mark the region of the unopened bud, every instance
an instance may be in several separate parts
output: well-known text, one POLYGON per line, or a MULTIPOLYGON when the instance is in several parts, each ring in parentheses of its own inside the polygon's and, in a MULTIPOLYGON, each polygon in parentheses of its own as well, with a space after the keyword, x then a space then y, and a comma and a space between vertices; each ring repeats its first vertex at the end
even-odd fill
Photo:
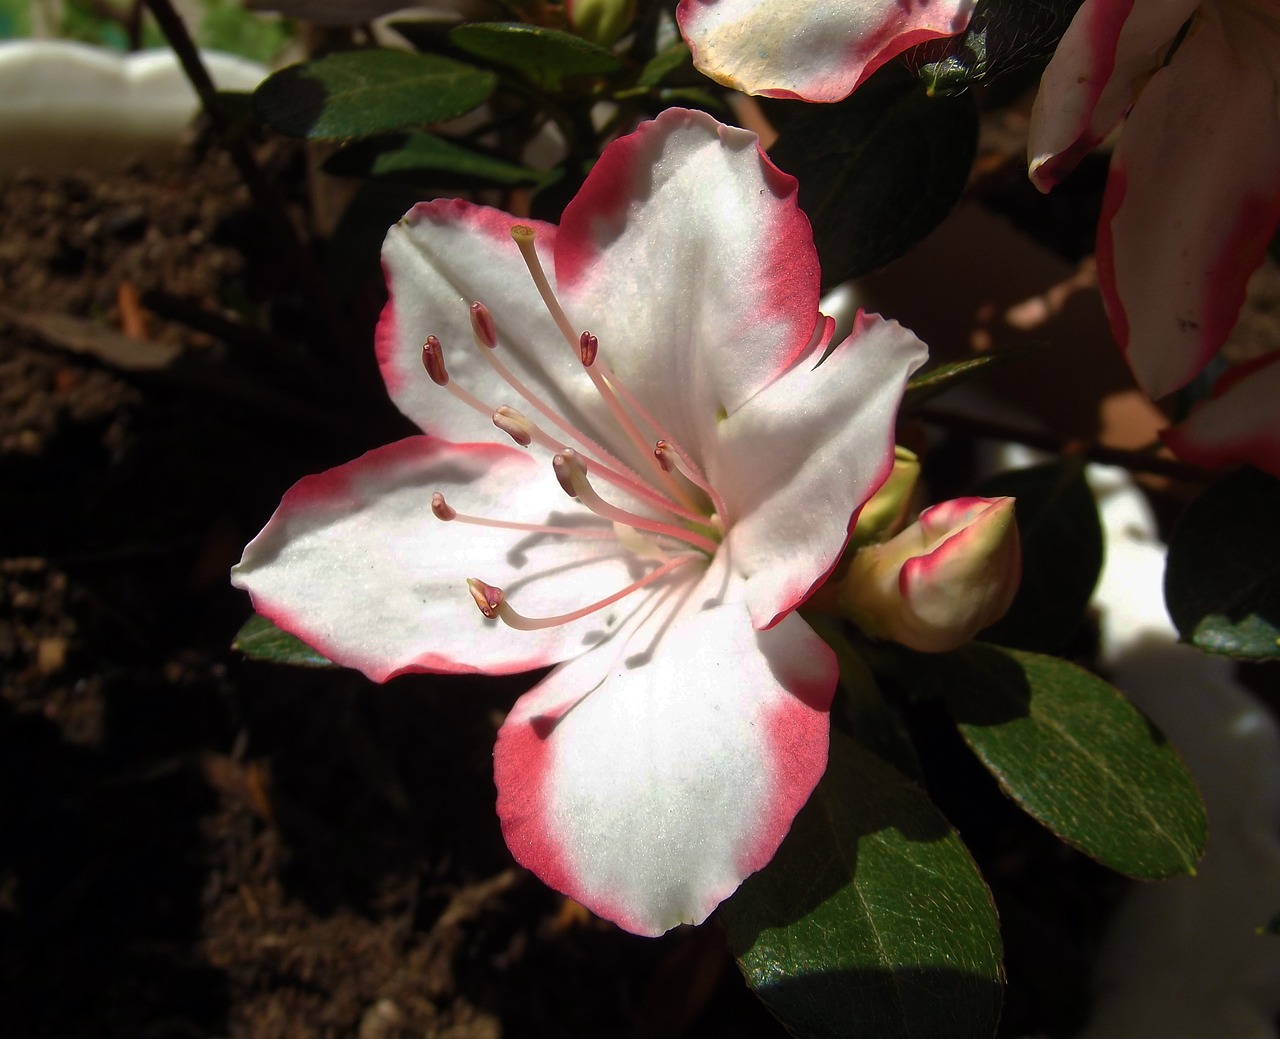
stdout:
POLYGON ((843 611, 870 635, 891 640, 923 652, 941 652, 957 648, 1004 615, 1014 599, 1021 575, 1020 545, 1012 497, 990 499, 971 497, 944 502, 925 510, 916 522, 887 542, 865 546, 855 553, 837 594, 843 611))
POLYGON ((635 20, 636 7, 635 0, 566 0, 565 9, 571 29, 577 35, 605 47, 611 46, 622 36, 635 20))
POLYGON ((920 464, 915 454, 903 447, 896 447, 893 467, 889 476, 860 511, 850 544, 856 546, 889 538, 900 530, 907 516, 920 472, 920 464))

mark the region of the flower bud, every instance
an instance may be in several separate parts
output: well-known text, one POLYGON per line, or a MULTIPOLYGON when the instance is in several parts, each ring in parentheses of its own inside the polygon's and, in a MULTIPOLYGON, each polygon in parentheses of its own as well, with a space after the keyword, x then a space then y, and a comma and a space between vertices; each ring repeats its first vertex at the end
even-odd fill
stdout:
POLYGON ((858 516, 851 541, 854 546, 876 541, 883 541, 900 530, 907 516, 920 472, 920 464, 916 455, 904 447, 896 447, 893 467, 889 476, 863 507, 858 516))
POLYGON ((1013 499, 968 497, 941 503, 923 511, 917 521, 886 543, 861 548, 852 559, 838 596, 843 611, 870 635, 899 642, 909 648, 926 652, 941 652, 957 648, 1004 615, 1016 594, 1021 574, 1020 546, 1013 499))
POLYGON ((635 0, 566 0, 565 10, 572 31, 577 35, 605 47, 612 46, 633 23, 635 16, 635 0))

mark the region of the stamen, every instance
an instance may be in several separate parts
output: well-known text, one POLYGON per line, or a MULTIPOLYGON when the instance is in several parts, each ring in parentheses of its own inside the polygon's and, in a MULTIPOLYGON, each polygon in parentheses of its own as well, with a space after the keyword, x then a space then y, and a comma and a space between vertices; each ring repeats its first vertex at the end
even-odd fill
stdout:
POLYGON ((712 502, 715 514, 723 518, 725 514, 723 501, 692 460, 678 445, 664 439, 658 439, 654 449, 654 455, 664 470, 669 472, 674 469, 709 496, 712 502))
POLYGON ((431 509, 436 518, 442 521, 451 521, 457 518, 457 512, 446 501, 442 493, 438 492, 433 492, 431 502, 431 509))
POLYGON ((433 381, 440 386, 447 386, 450 380, 444 362, 441 342, 435 335, 429 335, 426 339, 422 348, 422 362, 425 369, 433 381))
POLYGON ((504 602, 504 596, 501 589, 487 584, 477 579, 469 578, 466 582, 473 599, 483 616, 492 620, 498 613, 504 602))
POLYGON ((598 516, 641 530, 645 530, 685 542, 713 556, 718 549, 717 544, 706 536, 679 526, 635 514, 608 503, 595 492, 587 478, 586 467, 577 453, 567 449, 553 457, 553 469, 558 481, 567 494, 578 499, 584 505, 598 516))
POLYGON ((599 342, 597 336, 585 330, 580 337, 580 358, 584 367, 589 368, 595 361, 598 351, 599 342))
POLYGON ((492 420, 496 427, 507 434, 519 445, 527 448, 533 441, 533 435, 535 428, 529 420, 519 412, 503 404, 493 413, 492 420))
POLYGON ((477 343, 491 349, 497 347, 497 335, 495 323, 489 310, 483 303, 476 301, 470 305, 470 314, 473 334, 477 343))
POLYGON ((493 519, 460 513, 448 504, 442 493, 437 491, 432 494, 431 506, 433 514, 442 521, 462 523, 499 529, 523 531, 538 534, 557 535, 587 540, 613 540, 619 538, 615 529, 600 527, 562 526, 493 519))
POLYGON ((505 599, 502 590, 474 579, 468 579, 468 585, 477 604, 484 615, 489 618, 495 616, 511 627, 520 630, 532 631, 557 626, 574 621, 598 611, 655 582, 674 570, 703 557, 695 553, 688 553, 675 557, 619 591, 598 601, 571 612, 555 616, 536 618, 525 617, 513 609, 505 599))

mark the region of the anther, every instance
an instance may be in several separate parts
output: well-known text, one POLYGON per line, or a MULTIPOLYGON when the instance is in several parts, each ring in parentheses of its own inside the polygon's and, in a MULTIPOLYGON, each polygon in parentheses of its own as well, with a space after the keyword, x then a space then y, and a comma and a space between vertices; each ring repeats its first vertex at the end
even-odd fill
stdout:
POLYGON ((433 335, 428 335, 422 349, 422 364, 431 378, 437 385, 446 386, 449 382, 449 377, 444 363, 442 347, 439 339, 433 335))
POLYGON ((670 455, 671 449, 667 441, 659 439, 656 444, 652 452, 663 472, 670 473, 675 467, 670 455))
POLYGON ((469 578, 466 583, 472 597, 483 616, 489 619, 495 618, 503 604, 504 596, 502 589, 487 584, 479 579, 469 578))
POLYGON ((571 497, 578 498, 581 482, 585 482, 586 468, 578 453, 569 448, 554 455, 552 460, 553 470, 561 487, 571 497))
POLYGON ((512 440, 519 445, 527 448, 532 442, 536 427, 520 412, 506 405, 501 405, 493 412, 492 421, 496 427, 510 436, 512 440))
POLYGON ((438 492, 433 492, 431 500, 431 509, 436 518, 443 521, 450 521, 456 518, 457 514, 455 510, 447 503, 442 493, 438 492))
POLYGON ((599 343, 598 338, 587 330, 581 333, 579 344, 579 350, 581 361, 584 367, 589 368, 594 364, 598 351, 599 343))
POLYGON ((496 325, 488 308, 482 303, 477 301, 472 303, 470 307, 470 315, 473 333, 477 344, 493 349, 497 347, 497 340, 496 325))

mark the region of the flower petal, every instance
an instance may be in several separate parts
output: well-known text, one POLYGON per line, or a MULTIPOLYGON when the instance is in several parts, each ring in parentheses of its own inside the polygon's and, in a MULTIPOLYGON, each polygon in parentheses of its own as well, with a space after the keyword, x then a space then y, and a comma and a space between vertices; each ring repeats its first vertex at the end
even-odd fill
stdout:
POLYGON ((915 45, 932 38, 957 34, 967 27, 974 0, 832 0, 823 3, 776 0, 681 0, 676 15, 699 70, 722 84, 753 94, 827 102, 842 100, 884 63, 915 45))
POLYGON ((528 453, 504 445, 454 444, 429 437, 414 437, 371 452, 359 459, 299 482, 289 491, 265 528, 247 547, 232 582, 250 591, 256 610, 336 662, 360 670, 377 682, 407 671, 511 673, 548 665, 571 657, 612 631, 654 591, 632 595, 619 608, 541 631, 516 631, 481 616, 464 583, 473 576, 505 589, 526 615, 556 615, 598 600, 636 580, 635 562, 612 537, 612 528, 576 506, 528 453), (462 521, 442 522, 431 513, 431 494, 439 489, 458 512, 532 523, 556 522, 608 534, 594 540, 479 527, 462 521))
POLYGON ((837 563, 859 511, 891 471, 894 455, 894 426, 906 378, 925 361, 927 349, 909 330, 874 315, 858 314, 852 334, 815 368, 820 348, 721 424, 721 444, 709 463, 711 482, 725 491, 730 524, 729 542, 736 565, 748 578, 747 595, 753 623, 763 629, 803 601, 837 563))
POLYGON ((564 665, 519 700, 500 731, 494 756, 499 812, 506 840, 516 858, 549 884, 636 934, 657 935, 680 923, 699 923, 748 876, 768 862, 826 767, 829 707, 837 675, 833 652, 795 615, 767 632, 754 632, 743 604, 703 605, 720 575, 710 574, 685 590, 678 605, 654 613, 627 633, 564 665))
POLYGON ((426 431, 458 441, 493 440, 497 435, 490 419, 455 399, 448 391, 434 384, 422 370, 421 349, 427 335, 436 335, 443 345, 447 370, 452 380, 491 407, 505 404, 527 411, 522 398, 497 374, 474 343, 469 307, 476 300, 490 305, 500 338, 496 355, 541 398, 553 403, 574 424, 585 423, 577 404, 596 405, 590 382, 541 300, 509 229, 519 223, 537 229, 537 250, 549 269, 557 232, 554 225, 515 218, 499 210, 450 199, 419 204, 387 233, 382 258, 390 297, 378 324, 375 343, 379 362, 389 394, 402 412, 426 431))
POLYGON ((776 169, 761 152, 754 134, 720 124, 704 113, 672 109, 609 146, 564 214, 556 242, 556 270, 561 297, 570 318, 599 336, 600 354, 631 392, 651 410, 665 432, 697 457, 714 437, 717 413, 731 413, 794 363, 811 341, 817 328, 820 273, 810 225, 796 203, 796 181, 776 169))
POLYGON ((1195 464, 1214 469, 1240 463, 1247 463, 1280 478, 1280 414, 1275 403, 1280 399, 1280 349, 1230 370, 1217 382, 1211 399, 1197 405, 1185 421, 1162 433, 1162 439, 1177 455, 1195 464))
POLYGON ((1179 29, 1191 15, 1200 0, 1085 0, 1070 24, 1045 71, 1033 108, 1028 144, 1029 174, 1038 187, 1046 192, 1070 172, 1081 159, 1102 141, 1124 116, 1148 76, 1159 67, 1179 29))
POLYGON ((1188 382, 1220 347, 1237 320, 1249 275, 1259 266, 1280 215, 1280 112, 1276 111, 1277 70, 1271 66, 1280 54, 1280 27, 1225 5, 1204 7, 1171 62, 1151 79, 1128 119, 1114 156, 1099 228, 1097 269, 1113 330, 1141 387, 1156 399, 1188 382))

